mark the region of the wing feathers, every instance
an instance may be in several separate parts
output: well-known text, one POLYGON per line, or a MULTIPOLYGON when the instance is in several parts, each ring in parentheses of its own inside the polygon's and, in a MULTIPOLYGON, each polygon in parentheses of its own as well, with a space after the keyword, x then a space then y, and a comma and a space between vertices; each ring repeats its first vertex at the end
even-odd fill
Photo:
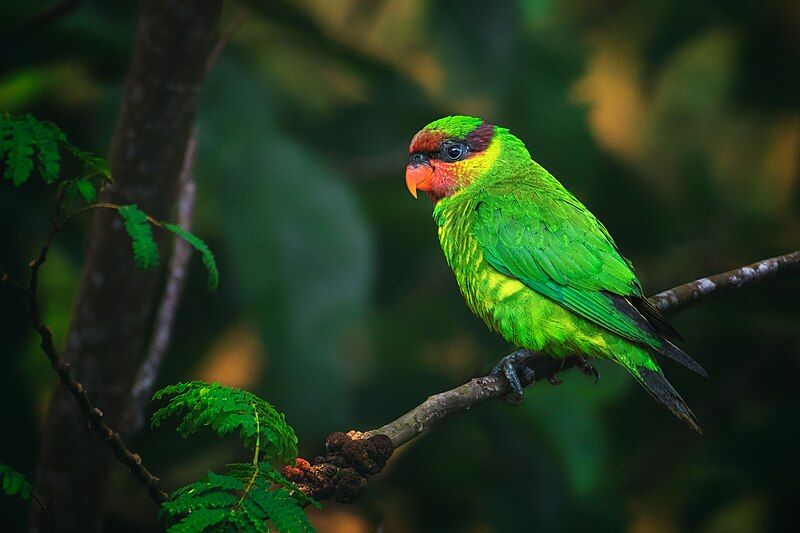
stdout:
POLYGON ((515 190, 504 189, 485 191, 477 205, 472 231, 489 263, 500 272, 518 279, 533 289, 598 325, 653 351, 669 357, 702 375, 708 375, 701 366, 671 342, 681 338, 662 315, 643 297, 640 285, 629 262, 619 254, 615 243, 601 223, 576 199, 564 189, 550 189, 515 183, 515 190))

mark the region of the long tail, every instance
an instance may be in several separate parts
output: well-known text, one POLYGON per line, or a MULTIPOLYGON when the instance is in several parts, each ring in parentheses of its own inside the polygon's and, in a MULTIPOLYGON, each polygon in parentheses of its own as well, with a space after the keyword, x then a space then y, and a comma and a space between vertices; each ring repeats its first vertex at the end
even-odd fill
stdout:
POLYGON ((667 380, 660 369, 656 365, 654 370, 647 366, 635 364, 632 361, 630 365, 620 361, 638 381, 650 395, 691 428, 702 435, 702 430, 699 426, 695 415, 680 395, 667 380))

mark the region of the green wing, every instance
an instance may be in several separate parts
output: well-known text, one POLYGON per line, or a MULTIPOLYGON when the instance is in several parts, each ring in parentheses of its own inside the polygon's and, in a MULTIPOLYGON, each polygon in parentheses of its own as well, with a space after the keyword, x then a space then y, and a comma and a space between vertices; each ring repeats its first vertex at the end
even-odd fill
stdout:
POLYGON ((472 230, 488 262, 498 271, 520 280, 529 287, 579 315, 625 338, 658 349, 663 341, 653 327, 630 302, 628 298, 641 299, 642 290, 629 262, 620 255, 613 240, 604 227, 574 196, 560 186, 540 187, 515 183, 512 188, 506 184, 499 184, 487 191, 475 205, 476 217, 472 230))

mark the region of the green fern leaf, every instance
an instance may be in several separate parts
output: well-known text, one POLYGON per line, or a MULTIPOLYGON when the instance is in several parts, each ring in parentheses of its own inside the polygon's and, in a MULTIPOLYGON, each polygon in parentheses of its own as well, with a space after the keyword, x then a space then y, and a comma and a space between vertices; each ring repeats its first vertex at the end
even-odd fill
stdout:
POLYGON ((0 490, 7 495, 17 495, 25 501, 29 498, 32 488, 31 484, 24 475, 4 464, 0 463, 0 490))
POLYGON ((222 386, 217 383, 210 384, 200 381, 195 381, 168 386, 154 395, 153 400, 168 399, 167 405, 157 410, 152 417, 152 426, 157 427, 167 418, 174 416, 182 416, 176 431, 185 437, 195 432, 202 427, 209 427, 222 436, 237 431, 245 446, 253 450, 257 439, 260 444, 261 452, 265 458, 286 463, 294 459, 297 453, 297 438, 293 430, 285 421, 284 415, 264 400, 244 390, 222 386))
POLYGON ((142 270, 150 270, 156 268, 159 262, 159 258, 157 246, 153 238, 152 231, 146 215, 134 204, 120 206, 118 212, 123 219, 125 228, 132 241, 132 247, 135 261, 138 267, 142 270))
POLYGON ((170 533, 195 533, 205 531, 211 527, 219 524, 227 519, 229 515, 229 511, 224 509, 199 509, 188 514, 181 522, 171 526, 166 530, 170 533))
POLYGON ((196 497, 210 491, 217 490, 224 490, 226 491, 243 489, 243 482, 233 475, 220 475, 208 470, 205 478, 177 490, 172 495, 173 502, 185 496, 192 497, 196 497))
POLYGON ((72 146, 71 144, 66 144, 67 150, 77 159, 83 163, 84 169, 84 178, 100 177, 104 181, 109 182, 113 181, 109 166, 106 160, 72 146))
POLYGON ((5 178, 12 181, 15 186, 19 186, 29 178, 33 169, 34 139, 27 119, 11 119, 9 125, 4 129, 8 138, 4 138, 3 148, 6 158, 5 178))
POLYGON ((213 292, 217 289, 219 282, 219 275, 214 255, 205 242, 198 237, 176 225, 167 223, 164 227, 185 241, 201 254, 202 261, 208 272, 208 289, 213 292))
POLYGON ((278 533, 297 533, 314 532, 315 530, 309 522, 305 513, 294 498, 284 489, 269 491, 262 488, 258 488, 251 491, 251 496, 254 502, 265 511, 278 533))
MULTIPOLYGON (((292 482, 285 478, 270 462, 260 462, 257 481, 259 485, 268 489, 271 485, 275 485, 284 488, 302 505, 311 505, 318 509, 322 509, 322 505, 316 500, 308 496, 304 493, 292 482)), ((252 479, 255 466, 251 463, 232 463, 226 465, 227 471, 229 475, 246 482, 252 479)))
POLYGON ((60 172, 60 154, 58 144, 59 141, 66 142, 66 138, 59 128, 50 123, 44 122, 40 122, 30 115, 26 115, 24 118, 30 131, 34 138, 34 143, 38 153, 39 171, 45 183, 49 185, 58 179, 60 172))
POLYGON ((236 509, 231 512, 231 521, 238 531, 254 531, 258 533, 265 533, 270 531, 266 521, 268 517, 264 510, 259 506, 250 498, 245 498, 236 509))
POLYGON ((75 199, 79 197, 83 198, 86 204, 90 204, 95 202, 97 195, 97 190, 90 179, 84 177, 73 181, 68 182, 66 186, 65 193, 66 198, 71 199, 75 199))

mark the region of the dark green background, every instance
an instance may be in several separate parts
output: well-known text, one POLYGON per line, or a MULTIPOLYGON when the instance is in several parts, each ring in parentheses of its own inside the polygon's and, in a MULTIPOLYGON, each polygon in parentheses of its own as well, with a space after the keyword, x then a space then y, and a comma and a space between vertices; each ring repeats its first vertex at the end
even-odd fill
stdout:
MULTIPOLYGON (((423 125, 445 114, 474 114, 510 128, 608 227, 650 293, 705 275, 792 250, 800 245, 800 5, 795 1, 660 0, 656 1, 304 1, 227 3, 223 26, 245 14, 245 23, 215 66, 202 94, 199 116, 197 231, 217 252, 222 278, 218 293, 208 294, 200 261, 195 259, 161 384, 198 377, 246 387, 277 405, 298 431, 302 456, 314 457, 329 431, 380 426, 429 396, 486 371, 508 348, 467 311, 438 247, 428 200, 413 201, 402 183, 408 140, 423 125)), ((697 413, 706 434, 699 438, 657 405, 622 371, 602 364, 599 385, 571 371, 560 388, 541 384, 528 391, 521 407, 494 402, 455 418, 400 451, 356 506, 329 505, 313 518, 321 531, 585 531, 780 531, 796 527, 800 461, 800 282, 787 280, 703 305, 675 316, 674 323, 687 340, 683 347, 710 371, 708 381, 666 362, 666 373, 697 413)), ((70 16, 0 48, 0 109, 59 123, 74 144, 103 154, 107 151, 137 21, 135 2, 84 1, 70 16)), ((29 329, 23 300, 4 287, 0 292, 0 423, 0 460, 32 475, 43 412, 54 378, 29 329)), ((168 427, 145 431, 132 442, 169 490, 243 455, 237 445, 202 435, 184 442, 168 427)), ((14 187, 3 181, 0 194, 0 266, 20 274, 46 232, 52 193, 39 186, 14 187)), ((88 219, 63 234, 42 274, 46 317, 62 342, 83 254, 88 219)), ((154 506, 120 467, 116 467, 108 528, 133 532, 156 527, 154 506)), ((29 20, 49 3, 11 1, 0 4, 0 37, 29 20)), ((0 524, 21 528, 26 510, 17 499, 1 498, 0 524)))

